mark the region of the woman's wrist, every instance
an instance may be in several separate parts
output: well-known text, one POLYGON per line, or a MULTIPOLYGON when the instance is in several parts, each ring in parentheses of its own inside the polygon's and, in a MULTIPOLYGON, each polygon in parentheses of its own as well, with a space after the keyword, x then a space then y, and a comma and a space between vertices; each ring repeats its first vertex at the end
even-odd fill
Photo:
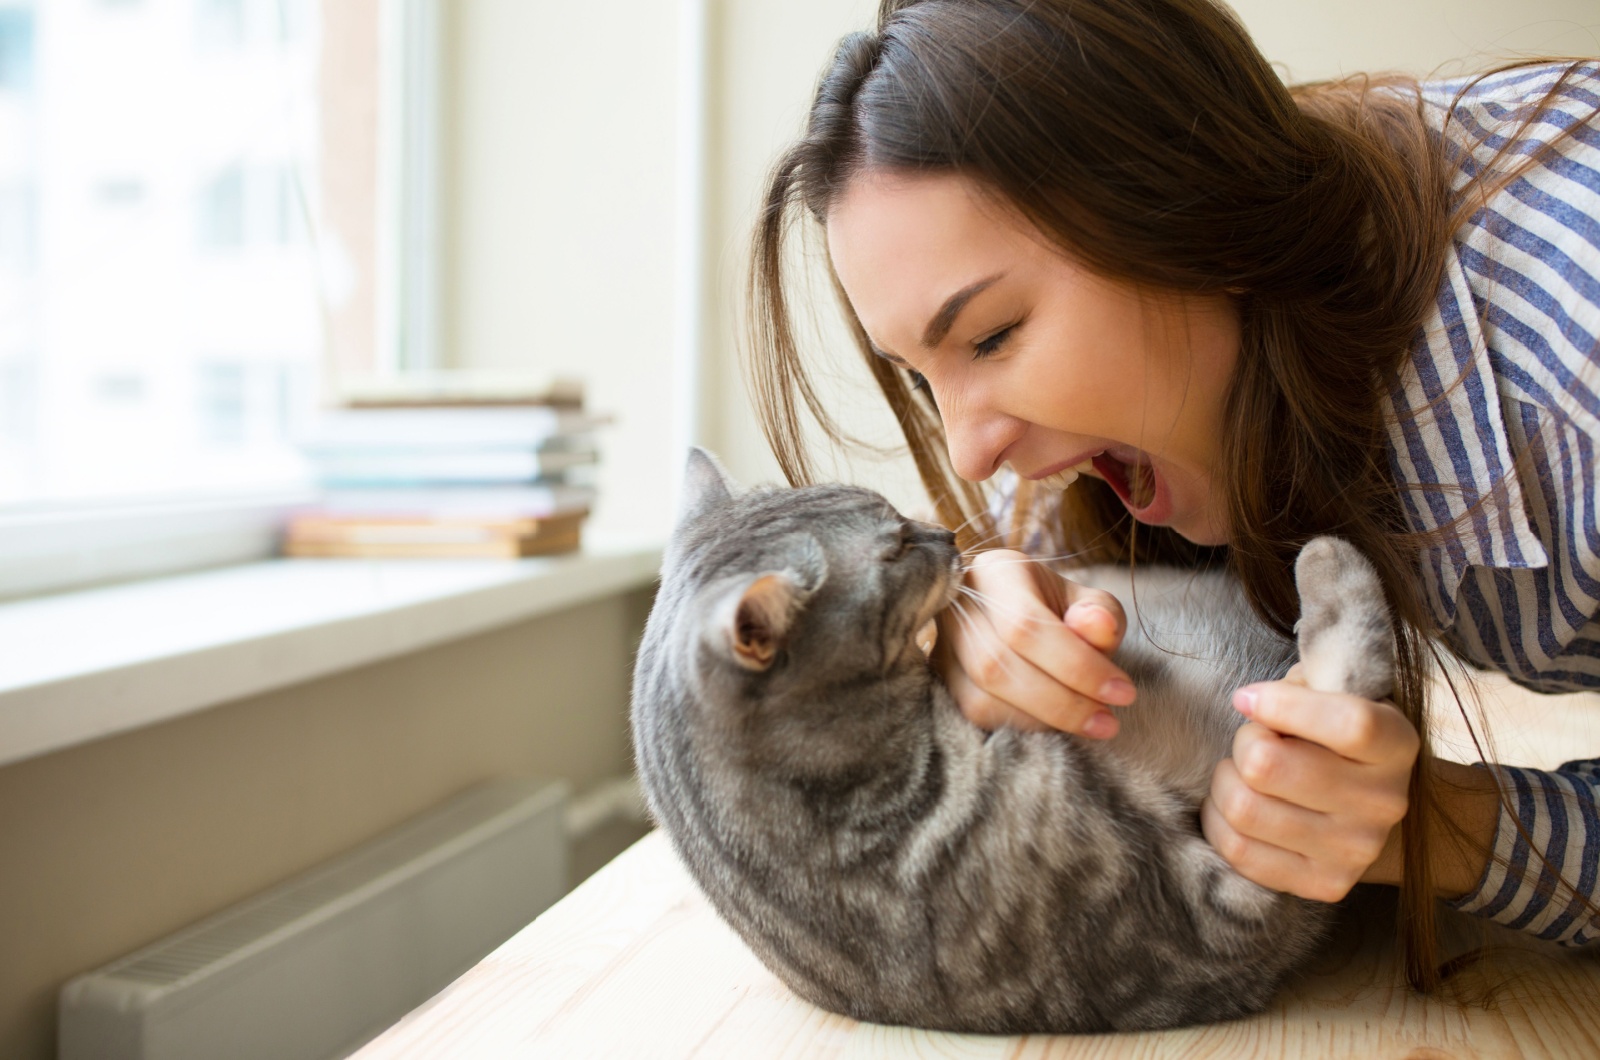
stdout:
MULTIPOLYGON (((1443 760, 1429 762, 1435 806, 1428 835, 1434 894, 1450 900, 1471 892, 1481 880, 1495 837, 1500 811, 1500 798, 1493 771, 1443 760)), ((1401 825, 1395 825, 1379 857, 1362 876, 1362 882, 1398 886, 1405 876, 1401 825)))

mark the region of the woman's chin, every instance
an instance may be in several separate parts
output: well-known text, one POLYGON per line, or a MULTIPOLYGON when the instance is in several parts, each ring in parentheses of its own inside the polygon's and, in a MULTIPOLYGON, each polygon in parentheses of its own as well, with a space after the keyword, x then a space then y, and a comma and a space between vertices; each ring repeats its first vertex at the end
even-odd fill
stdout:
POLYGON ((1205 511, 1184 517, 1168 519, 1166 526, 1192 543, 1201 546, 1216 546, 1229 544, 1230 537, 1224 528, 1215 525, 1215 521, 1205 511))
POLYGON ((1173 469, 1158 462, 1152 462, 1153 495, 1143 509, 1136 508, 1126 489, 1113 486, 1134 518, 1148 525, 1164 526, 1197 545, 1206 546, 1226 545, 1231 538, 1224 518, 1205 477, 1182 473, 1174 474, 1173 469))

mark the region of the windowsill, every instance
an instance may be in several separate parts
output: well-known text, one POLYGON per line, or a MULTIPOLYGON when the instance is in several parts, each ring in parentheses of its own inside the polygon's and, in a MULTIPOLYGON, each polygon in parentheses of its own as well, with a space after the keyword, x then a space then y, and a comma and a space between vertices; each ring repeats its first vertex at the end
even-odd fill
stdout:
POLYGON ((660 548, 645 546, 598 546, 576 555, 513 561, 352 560, 274 560, 0 604, 0 766, 155 723, 230 701, 420 649, 652 584, 659 566, 660 548))

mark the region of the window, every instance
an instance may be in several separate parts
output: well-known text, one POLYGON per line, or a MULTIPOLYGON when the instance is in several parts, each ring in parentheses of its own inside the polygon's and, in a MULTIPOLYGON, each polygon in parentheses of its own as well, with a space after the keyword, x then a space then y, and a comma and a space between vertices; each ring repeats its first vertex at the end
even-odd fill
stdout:
MULTIPOLYGON (((379 143, 381 126, 409 130, 415 124, 379 115, 381 78, 409 85, 393 64, 427 52, 406 31, 435 0, 404 0, 399 26, 379 26, 393 5, 320 0, 0 0, 0 520, 47 528, 52 513, 74 522, 73 547, 82 548, 82 526, 110 507, 239 503, 271 514, 261 499, 305 497, 310 483, 291 437, 333 372, 369 372, 399 358, 378 344, 407 330, 377 317, 402 300, 378 287, 401 282, 400 270, 379 268, 379 248, 405 244, 385 230, 383 217, 415 223, 417 208, 392 209, 405 183, 392 174, 380 189, 384 157, 406 160, 405 149, 379 143)), ((413 316, 428 294, 411 283, 404 301, 413 316)), ((0 597, 11 591, 4 567, 17 559, 0 553, 0 597)))

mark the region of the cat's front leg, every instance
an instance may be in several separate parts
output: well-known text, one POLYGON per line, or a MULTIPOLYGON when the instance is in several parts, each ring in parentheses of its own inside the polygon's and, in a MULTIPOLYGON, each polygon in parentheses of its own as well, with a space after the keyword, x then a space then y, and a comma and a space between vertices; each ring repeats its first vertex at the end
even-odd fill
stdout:
POLYGON ((1333 536, 1313 538, 1302 550, 1296 562, 1296 579, 1301 601, 1301 614, 1296 630, 1301 660, 1301 675, 1307 685, 1317 691, 1346 693, 1370 700, 1388 699, 1394 689, 1395 653, 1392 625, 1381 583, 1372 565, 1350 544, 1333 536))

